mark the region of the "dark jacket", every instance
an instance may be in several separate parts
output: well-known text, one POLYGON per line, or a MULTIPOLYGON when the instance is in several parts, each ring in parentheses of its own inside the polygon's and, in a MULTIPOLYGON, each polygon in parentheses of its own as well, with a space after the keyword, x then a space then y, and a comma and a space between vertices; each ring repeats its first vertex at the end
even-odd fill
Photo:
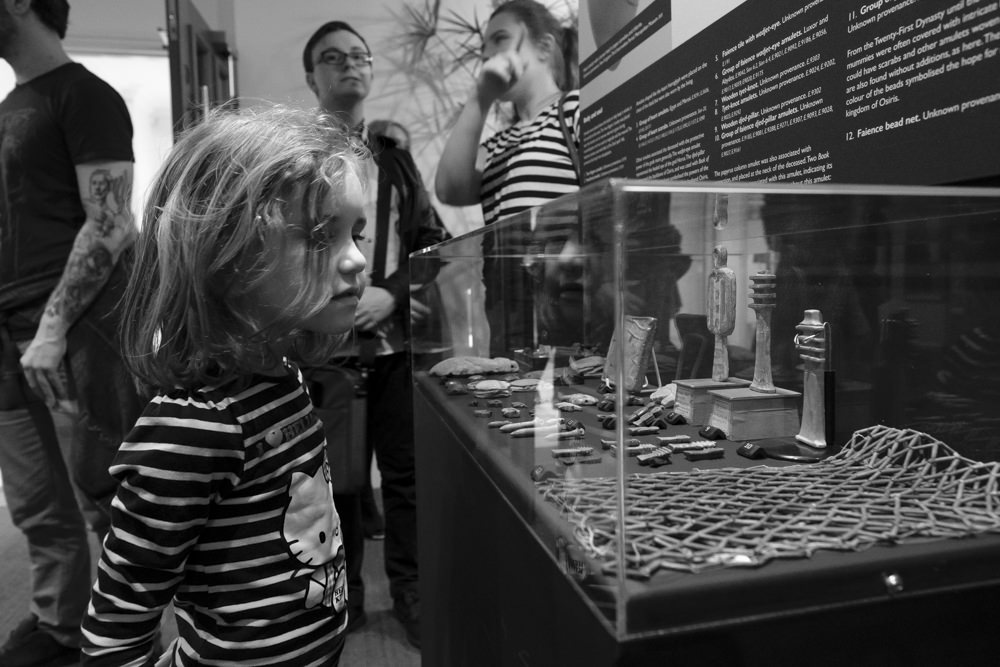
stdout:
POLYGON ((388 185, 399 191, 398 208, 398 234, 400 238, 398 268, 391 276, 373 276, 372 284, 385 289, 392 294, 397 305, 396 313, 404 327, 409 327, 404 316, 408 309, 411 284, 426 284, 435 278, 439 265, 422 262, 421 266, 426 267, 421 276, 412 274, 409 265, 409 254, 450 238, 430 200, 410 152, 399 147, 393 139, 379 135, 370 134, 368 138, 368 144, 379 170, 379 191, 388 185))

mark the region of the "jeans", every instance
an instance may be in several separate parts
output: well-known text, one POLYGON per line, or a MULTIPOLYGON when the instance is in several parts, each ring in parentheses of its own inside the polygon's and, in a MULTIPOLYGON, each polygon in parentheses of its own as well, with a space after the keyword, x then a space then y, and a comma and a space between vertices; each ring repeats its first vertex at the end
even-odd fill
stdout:
MULTIPOLYGON (((76 415, 60 411, 48 411, 59 445, 50 438, 41 438, 28 409, 0 411, 0 470, 3 476, 3 489, 13 522, 26 537, 28 544, 32 597, 29 609, 39 620, 39 626, 61 643, 76 647, 80 640, 80 624, 89 602, 91 585, 91 560, 85 519, 80 505, 87 507, 87 515, 99 537, 108 530, 108 508, 100 509, 91 504, 78 502, 75 486, 71 481, 67 464, 78 451, 79 422, 76 415)), ((89 464, 99 465, 92 457, 77 456, 89 464)))

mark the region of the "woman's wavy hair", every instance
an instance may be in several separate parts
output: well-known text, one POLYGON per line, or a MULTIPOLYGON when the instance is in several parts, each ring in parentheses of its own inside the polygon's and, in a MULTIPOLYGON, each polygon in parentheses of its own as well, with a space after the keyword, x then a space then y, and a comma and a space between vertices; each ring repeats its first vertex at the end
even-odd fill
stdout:
POLYGON ((260 110, 216 111, 184 133, 175 144, 151 186, 136 247, 130 281, 123 299, 122 344, 126 362, 140 381, 158 388, 216 386, 274 367, 280 360, 271 345, 277 341, 290 341, 293 355, 307 362, 326 362, 345 336, 307 333, 296 329, 298 323, 324 308, 335 269, 322 242, 311 240, 324 201, 332 196, 335 202, 343 196, 346 176, 353 174, 364 185, 363 161, 370 156, 344 125, 318 111, 304 111, 276 106, 260 110), (256 304, 258 288, 281 262, 289 261, 285 243, 297 233, 309 239, 299 291, 280 315, 265 319, 256 304))
POLYGON ((564 25, 542 4, 534 0, 510 0, 497 6, 489 18, 505 13, 513 14, 519 22, 525 25, 532 40, 538 43, 547 34, 552 36, 556 43, 555 56, 552 62, 552 73, 559 90, 568 91, 579 87, 578 58, 578 37, 575 25, 570 24, 564 25))

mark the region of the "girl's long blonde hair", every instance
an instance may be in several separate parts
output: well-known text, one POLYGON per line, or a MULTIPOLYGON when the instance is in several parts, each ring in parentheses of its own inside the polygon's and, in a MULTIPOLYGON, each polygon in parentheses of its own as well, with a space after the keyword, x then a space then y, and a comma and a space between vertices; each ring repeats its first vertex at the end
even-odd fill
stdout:
POLYGON ((275 265, 288 259, 283 250, 291 231, 311 237, 312 229, 289 230, 294 219, 307 227, 319 223, 321 203, 332 196, 336 202, 343 195, 345 178, 351 174, 364 184, 363 163, 368 153, 343 125, 323 113, 276 106, 261 110, 217 111, 181 135, 154 180, 144 212, 129 285, 123 298, 122 348, 131 371, 143 382, 158 388, 216 386, 273 367, 280 361, 274 351, 274 342, 289 341, 299 359, 325 362, 344 337, 297 332, 296 325, 325 306, 334 270, 323 244, 310 242, 299 290, 282 314, 265 321, 256 306, 257 288, 272 275, 275 265), (301 203, 301 215, 293 215, 293 202, 301 203))

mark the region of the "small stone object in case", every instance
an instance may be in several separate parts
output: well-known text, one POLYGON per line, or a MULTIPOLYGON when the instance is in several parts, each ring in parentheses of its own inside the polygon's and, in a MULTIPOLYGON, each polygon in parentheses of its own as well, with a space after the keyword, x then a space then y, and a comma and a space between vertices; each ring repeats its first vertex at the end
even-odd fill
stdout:
POLYGON ((536 465, 531 471, 530 476, 533 481, 538 482, 548 479, 557 477, 555 472, 547 469, 541 465, 536 465))
POLYGON ((520 415, 520 410, 515 407, 505 407, 507 408, 502 408, 501 413, 503 417, 508 418, 518 418, 520 415))
POLYGON ((569 447, 567 448, 555 448, 551 450, 552 456, 556 458, 566 457, 589 456, 593 454, 593 447, 569 447))
MULTIPOLYGON (((510 434, 512 437, 519 438, 541 436, 560 432, 564 428, 558 425, 553 424, 522 428, 511 431, 510 434)), ((500 429, 503 431, 505 426, 500 429)))
POLYGON ((714 440, 718 440, 725 439, 726 435, 721 429, 713 426, 706 426, 698 431, 698 434, 705 439, 714 440))
POLYGON ((578 427, 571 430, 561 431, 554 433, 547 434, 545 437, 546 440, 553 440, 560 441, 582 439, 585 435, 585 429, 582 427, 578 427))
POLYGON ((487 407, 495 408, 499 408, 503 407, 503 401, 496 399, 491 399, 487 401, 487 407))
POLYGON ((654 405, 637 419, 632 421, 633 424, 637 426, 654 426, 658 420, 665 412, 665 407, 658 405, 654 405))
POLYGON ((580 393, 575 393, 560 397, 565 401, 580 406, 588 406, 595 405, 598 401, 598 399, 588 394, 580 393))
POLYGON ((674 425, 683 425, 687 423, 686 418, 678 412, 672 411, 666 415, 665 419, 669 424, 674 425))
POLYGON ((509 382, 498 380, 484 380, 486 379, 468 383, 467 388, 472 394, 478 398, 487 398, 506 397, 510 395, 511 391, 511 386, 509 382))
POLYGON ((687 443, 691 442, 691 437, 688 435, 673 435, 671 436, 655 436, 660 445, 663 445, 679 443, 687 443))
POLYGON ((467 393, 467 389, 464 382, 457 380, 452 379, 444 381, 444 390, 447 395, 459 395, 467 393))
POLYGON ((474 409, 474 415, 478 417, 487 418, 492 417, 492 410, 484 409, 474 409))
POLYGON ((742 444, 737 450, 737 454, 749 459, 760 459, 765 458, 766 452, 758 445, 749 441, 742 444))
POLYGON ((723 458, 725 452, 722 448, 716 447, 709 447, 707 448, 687 451, 683 452, 688 461, 697 461, 715 459, 723 458))
MULTIPOLYGON (((627 445, 624 449, 626 456, 636 457, 642 454, 649 453, 656 450, 658 446, 648 443, 640 443, 633 445, 627 445)), ((613 456, 617 456, 618 450, 617 446, 613 446, 610 448, 613 456)))
POLYGON ((599 411, 606 412, 611 412, 615 410, 616 403, 613 398, 604 398, 596 403, 596 407, 599 411))
POLYGON ((652 408, 653 404, 645 404, 639 409, 634 411, 625 418, 631 424, 636 424, 638 419, 642 417, 652 408))
POLYGON ((647 465, 651 468, 658 468, 667 465, 671 463, 670 457, 658 457, 649 461, 647 465))
POLYGON ((597 416, 597 420, 603 428, 607 430, 611 430, 615 428, 617 424, 617 418, 615 414, 602 414, 597 416))
POLYGON ((520 401, 513 401, 510 403, 511 407, 519 409, 526 409, 528 406, 524 403, 520 401))
POLYGON ((639 465, 646 466, 656 464, 657 466, 670 462, 670 457, 671 451, 669 447, 660 447, 648 452, 637 455, 636 459, 639 465))
POLYGON ((535 418, 529 421, 511 423, 500 428, 501 432, 510 433, 514 431, 538 426, 559 425, 564 425, 567 421, 562 418, 554 418, 546 420, 535 418))
POLYGON ((707 440, 701 440, 697 441, 683 443, 679 442, 668 445, 674 453, 679 453, 689 451, 697 451, 715 447, 715 441, 707 440))
POLYGON ((503 426, 511 423, 510 420, 491 421, 487 424, 488 428, 499 428, 503 426))
POLYGON ((512 391, 517 392, 530 392, 535 390, 539 384, 539 380, 534 378, 522 378, 510 382, 512 391))
MULTIPOLYGON (((544 424, 536 426, 528 426, 510 431, 511 437, 535 437, 564 432, 569 432, 579 430, 582 437, 582 430, 579 422, 574 420, 564 419, 554 419, 546 420, 544 424)), ((506 431, 510 426, 501 427, 501 431, 506 431)), ((578 437, 576 433, 572 437, 578 437)))
MULTIPOLYGON (((604 450, 608 450, 617 447, 617 441, 613 439, 601 439, 600 441, 604 450)), ((625 441, 625 446, 627 447, 636 446, 641 444, 639 440, 635 438, 630 438, 625 441)))
POLYGON ((657 433, 660 429, 655 426, 630 426, 628 430, 629 435, 634 435, 638 436, 645 435, 653 435, 657 433))

